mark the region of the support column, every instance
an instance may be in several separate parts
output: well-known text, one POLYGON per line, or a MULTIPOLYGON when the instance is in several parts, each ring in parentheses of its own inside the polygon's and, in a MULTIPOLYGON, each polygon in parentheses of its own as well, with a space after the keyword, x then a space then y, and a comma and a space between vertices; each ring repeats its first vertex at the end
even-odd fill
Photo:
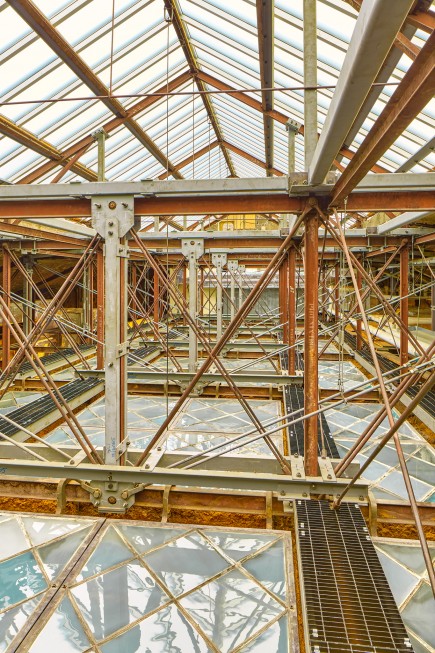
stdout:
MULTIPOLYGON (((409 286, 408 282, 409 276, 409 246, 407 245, 400 250, 400 317, 407 329, 409 325, 409 300, 408 296, 409 290, 409 286)), ((408 352, 409 346, 409 340, 407 331, 404 329, 400 329, 400 365, 403 365, 407 363, 409 358, 408 352)))
POLYGON ((240 310, 243 304, 243 280, 242 276, 245 271, 245 265, 240 265, 239 263, 238 270, 238 277, 239 283, 238 288, 239 286, 238 295, 238 309, 240 310))
POLYGON ((317 23, 316 0, 304 0, 303 9, 303 33, 304 77, 304 86, 313 88, 314 90, 305 90, 304 95, 304 139, 305 161, 305 170, 309 169, 317 143, 317 91, 315 88, 317 85, 317 23))
POLYGON ((105 302, 104 306, 105 322, 105 452, 104 460, 106 464, 116 465, 123 463, 126 449, 127 423, 127 355, 128 351, 127 334, 127 274, 128 250, 125 244, 125 236, 134 225, 134 201, 132 197, 122 196, 103 196, 92 202, 93 212, 93 225, 97 232, 105 239, 104 268, 105 302))
POLYGON ((102 182, 106 181, 105 174, 105 142, 108 135, 103 129, 98 129, 100 130, 95 131, 92 135, 97 143, 98 169, 98 181, 102 182))
MULTIPOLYGON (((198 300, 197 285, 197 260, 204 254, 204 239, 182 239, 182 252, 187 259, 189 268, 189 313, 191 317, 196 323, 197 320, 198 300)), ((188 370, 193 373, 196 372, 198 356, 197 345, 197 335, 191 326, 189 326, 189 357, 188 370)))
POLYGON ((82 284, 82 306, 83 328, 87 335, 90 329, 90 322, 91 298, 89 290, 90 290, 90 268, 89 266, 84 269, 82 284))
POLYGON ((334 283, 335 287, 334 296, 334 311, 335 321, 338 322, 340 315, 340 303, 339 305, 340 299, 340 289, 339 285, 340 279, 340 267, 338 263, 336 263, 334 271, 334 283))
MULTIPOLYGON (((187 267, 186 263, 184 263, 182 269, 182 294, 185 301, 187 302, 187 267)), ((185 315, 183 315, 183 324, 186 326, 187 322, 185 315)))
POLYGON ((230 310, 230 320, 233 321, 235 316, 235 276, 237 272, 238 266, 238 261, 234 260, 229 260, 227 267, 230 273, 230 297, 231 301, 230 310))
POLYGON ((222 328, 222 312, 223 308, 222 297, 222 271, 227 262, 227 257, 226 253, 221 252, 212 253, 212 262, 216 270, 217 283, 216 294, 216 306, 217 324, 216 339, 217 341, 221 338, 223 329, 222 328))
MULTIPOLYGON (((309 414, 318 409, 318 291, 318 226, 319 222, 317 213, 313 211, 305 218, 305 297, 304 324, 304 413, 309 414)), ((318 467, 318 419, 317 415, 304 420, 304 444, 305 456, 304 461, 306 474, 310 476, 316 476, 318 467)))
MULTIPOLYGON (((360 317, 356 322, 356 350, 360 352, 363 346, 362 327, 362 321, 360 317)), ((356 276, 357 286, 360 296, 362 292, 362 275, 361 271, 357 268, 356 276)))
POLYGON ((32 323, 33 309, 30 305, 33 301, 33 289, 31 281, 33 274, 33 267, 34 263, 32 255, 27 255, 22 259, 27 273, 29 275, 30 279, 24 278, 23 281, 23 331, 26 337, 28 336, 32 328, 32 323))
POLYGON ((96 256, 97 266, 96 277, 97 275, 97 369, 104 369, 104 258, 102 249, 98 249, 96 256))
POLYGON ((202 316, 204 315, 204 269, 201 265, 199 272, 200 272, 199 291, 199 315, 202 316))
POLYGON ((153 283, 153 293, 154 297, 153 312, 153 317, 154 325, 155 329, 159 329, 160 314, 159 285, 159 278, 156 270, 154 270, 153 283))
MULTIPOLYGON (((3 261, 2 278, 3 298, 9 310, 10 308, 11 277, 11 258, 9 253, 3 246, 3 261)), ((4 371, 10 363, 10 346, 11 342, 9 326, 3 321, 2 326, 2 370, 4 371)))
POLYGON ((289 277, 288 310, 289 325, 288 326, 288 343, 290 348, 288 355, 288 370, 290 375, 296 375, 296 351, 294 346, 296 339, 296 328, 297 324, 296 317, 296 308, 297 304, 296 297, 296 251, 294 247, 291 247, 288 255, 289 277))
POLYGON ((283 262, 279 270, 279 301, 280 321, 282 325, 283 343, 288 344, 288 280, 288 257, 283 262))
POLYGON ((289 175, 295 172, 296 165, 295 158, 295 141, 296 135, 299 131, 302 125, 295 120, 289 119, 286 123, 286 128, 288 135, 288 173, 289 175))

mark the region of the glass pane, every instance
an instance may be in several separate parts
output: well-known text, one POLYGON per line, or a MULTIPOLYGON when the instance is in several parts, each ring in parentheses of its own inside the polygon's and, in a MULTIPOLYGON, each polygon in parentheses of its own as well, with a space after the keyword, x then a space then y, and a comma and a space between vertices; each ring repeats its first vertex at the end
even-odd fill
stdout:
POLYGON ((267 544, 274 541, 277 537, 250 533, 243 534, 237 533, 231 533, 211 531, 207 531, 207 536, 214 544, 218 546, 230 557, 234 560, 238 561, 260 549, 267 544))
POLYGON ((84 540, 91 527, 88 527, 70 535, 63 539, 41 547, 38 550, 46 572, 52 581, 62 570, 84 540))
POLYGON ((119 529, 127 540, 128 540, 139 553, 143 553, 149 550, 159 546, 172 538, 182 534, 183 531, 179 529, 165 528, 157 528, 145 526, 132 526, 124 524, 118 526, 119 529))
POLYGON ((30 551, 0 563, 0 609, 6 608, 34 595, 48 588, 42 572, 36 561, 34 556, 30 551))
POLYGON ((117 653, 121 651, 125 653, 191 653, 208 653, 209 649, 205 641, 174 605, 170 605, 144 620, 121 635, 101 646, 102 653, 117 653))
POLYGON ((3 559, 18 553, 30 547, 28 542, 20 525, 16 519, 10 519, 0 523, 0 559, 3 559))
POLYGON ((393 594, 397 604, 400 606, 406 598, 418 583, 420 579, 414 575, 399 564, 384 554, 380 551, 377 551, 378 555, 393 594))
POLYGON ((39 597, 23 603, 19 606, 10 609, 0 614, 0 653, 5 653, 9 643, 11 643, 36 608, 41 598, 39 597))
POLYGON ((64 653, 81 653, 89 648, 90 643, 76 614, 69 598, 64 598, 39 635, 31 647, 28 653, 47 653, 47 651, 58 651, 64 653))
POLYGON ((91 556, 82 569, 77 579, 82 580, 96 574, 100 573, 106 569, 126 561, 134 556, 134 555, 124 543, 112 525, 107 531, 91 556))
POLYGON ((284 564, 284 557, 283 542, 279 541, 261 553, 245 562, 244 566, 261 584, 284 600, 286 596, 286 580, 284 564))
POLYGON ((253 635, 265 626, 277 616, 283 612, 282 606, 256 584, 250 580, 238 571, 233 571, 207 584, 197 591, 181 599, 180 603, 198 623, 219 650, 226 653, 244 642, 246 638, 253 635))
POLYGON ((74 588, 72 593, 83 616, 97 640, 101 640, 125 626, 134 622, 162 605, 168 598, 149 573, 142 565, 134 561, 129 563, 74 588))
POLYGON ((184 537, 179 538, 168 545, 145 556, 144 560, 162 580, 174 596, 180 595, 192 589, 219 572, 223 571, 229 564, 208 542, 197 533, 193 533, 184 537))
POLYGON ((435 602, 430 585, 424 582, 409 602, 403 611, 402 615, 405 625, 409 625, 416 634, 433 647, 435 647, 435 630, 434 626, 435 602))
POLYGON ((71 532, 80 528, 85 524, 82 522, 65 518, 66 519, 59 519, 50 517, 45 519, 37 517, 23 517, 23 522, 33 544, 37 545, 45 543, 60 536, 71 532))

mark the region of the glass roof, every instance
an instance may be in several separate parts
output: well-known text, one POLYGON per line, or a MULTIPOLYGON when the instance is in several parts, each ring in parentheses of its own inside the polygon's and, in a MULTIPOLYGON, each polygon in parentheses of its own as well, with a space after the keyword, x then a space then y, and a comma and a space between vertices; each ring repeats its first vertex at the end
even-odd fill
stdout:
MULTIPOLYGON (((134 114, 134 120, 185 178, 266 176, 266 161, 263 113, 207 83, 203 87, 209 94, 208 105, 189 71, 196 69, 235 89, 262 104, 256 4, 253 0, 182 0, 174 5, 188 40, 183 49, 175 19, 171 24, 162 0, 115 0, 113 4, 105 0, 33 0, 33 4, 44 14, 65 41, 127 111, 155 91, 163 93, 134 114), (175 82, 168 98, 164 95, 167 85, 175 82), (193 61, 186 58, 187 46, 193 61), (180 84, 173 81, 184 74, 180 84)), ((111 135, 106 144, 106 178, 113 181, 166 177, 166 168, 121 121, 115 128, 110 124, 114 117, 112 110, 76 75, 69 62, 62 61, 5 0, 0 0, 1 45, 0 50, 0 179, 10 183, 25 182, 48 183, 62 170, 56 158, 102 127, 111 135), (51 167, 36 147, 7 135, 3 124, 9 121, 56 148, 51 167)), ((284 116, 303 123, 304 110, 303 73, 303 0, 274 0, 274 108, 284 116)), ((318 48, 317 74, 319 86, 335 86, 358 15, 348 0, 317 0, 318 48)), ((380 159, 379 164, 392 173, 412 158, 435 134, 435 100, 431 101, 380 159)), ((349 148, 354 151, 363 140, 397 86, 383 86, 368 115, 359 117, 349 148)), ((273 119, 273 174, 288 173, 287 135, 284 123, 273 119)), ((318 89, 318 130, 321 131, 335 89, 318 89)), ((97 169, 97 146, 93 143, 78 159, 95 177, 97 169)), ((400 82, 413 60, 402 52, 388 82, 400 82)), ((431 149, 409 169, 414 172, 430 171, 435 167, 435 151, 431 149)), ((429 35, 406 23, 405 35, 414 47, 421 48, 429 35)), ((303 137, 296 136, 296 170, 304 170, 303 137)), ((68 170, 61 179, 65 182, 81 181, 76 172, 68 170)))

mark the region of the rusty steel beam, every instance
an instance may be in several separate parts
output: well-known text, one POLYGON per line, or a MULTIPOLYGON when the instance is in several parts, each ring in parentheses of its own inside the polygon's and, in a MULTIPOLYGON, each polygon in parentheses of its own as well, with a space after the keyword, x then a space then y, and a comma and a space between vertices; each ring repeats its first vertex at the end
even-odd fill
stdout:
POLYGON ((258 166, 259 167, 268 171, 273 175, 280 176, 286 175, 280 170, 272 166, 268 167, 267 158, 265 162, 242 149, 232 144, 227 141, 224 141, 225 146, 231 151, 235 153, 258 166))
MULTIPOLYGON (((132 118, 163 99, 164 94, 171 93, 191 79, 190 72, 185 72, 175 78, 149 95, 134 104, 126 110, 126 117, 114 117, 102 125, 102 128, 107 135, 125 123, 126 118, 132 118)), ((23 184, 28 184, 32 183, 52 170, 59 164, 54 161, 48 161, 23 177, 16 183, 23 184)), ((94 137, 90 133, 61 152, 64 159, 75 156, 80 151, 91 146, 94 141, 94 137)))
POLYGON ((127 111, 117 99, 111 96, 111 92, 68 42, 31 0, 8 0, 10 5, 21 17, 77 76, 105 105, 116 117, 123 118, 125 126, 159 162, 162 166, 168 169, 175 178, 183 178, 180 174, 156 144, 135 120, 127 115, 127 111))
MULTIPOLYGON (((213 149, 220 146, 220 143, 216 140, 209 144, 208 144, 196 151, 191 155, 186 158, 180 162, 176 164, 177 169, 179 170, 188 165, 202 156, 206 154, 213 149)), ((168 178, 168 174, 169 173, 165 172, 158 176, 158 179, 162 180, 168 178)))
POLYGON ((356 153, 336 184, 332 196, 331 205, 339 206, 385 152, 403 132, 417 115, 424 109, 433 96, 435 84, 435 31, 429 37, 415 60, 408 70, 356 153))
POLYGON ((227 164, 230 175, 234 177, 237 176, 235 168, 229 153, 223 144, 223 135, 216 112, 210 97, 206 92, 206 87, 199 75, 200 69, 198 61, 194 47, 192 43, 178 4, 175 0, 164 0, 164 4, 168 13, 168 19, 170 20, 178 38, 190 70, 192 76, 201 95, 202 100, 217 140, 220 144, 221 150, 227 164))
MULTIPOLYGON (((305 218, 305 238, 304 281, 305 285, 304 294, 305 299, 304 316, 304 414, 315 413, 318 409, 319 392, 318 383, 318 284, 318 240, 319 218, 316 210, 311 210, 305 218)), ((304 423, 304 462, 306 475, 317 476, 318 470, 318 418, 316 414, 306 419, 304 423)))
POLYGON ((0 132, 12 140, 49 159, 54 163, 53 167, 69 164, 73 172, 89 181, 97 181, 97 174, 92 170, 74 160, 69 161, 63 152, 45 140, 38 137, 25 128, 18 125, 4 116, 0 115, 0 132))
POLYGON ((288 317, 289 321, 288 334, 288 343, 289 347, 288 354, 288 371, 290 375, 296 375, 296 351, 295 347, 296 337, 296 310, 297 306, 296 287, 296 251, 295 247, 290 247, 288 255, 289 278, 288 293, 288 317))

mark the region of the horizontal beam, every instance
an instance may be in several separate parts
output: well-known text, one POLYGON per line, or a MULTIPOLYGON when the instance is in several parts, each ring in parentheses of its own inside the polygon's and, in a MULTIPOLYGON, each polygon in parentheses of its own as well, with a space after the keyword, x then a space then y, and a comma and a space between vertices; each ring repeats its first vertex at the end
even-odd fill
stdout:
MULTIPOLYGON (((41 478, 76 479, 99 482, 142 483, 148 485, 163 485, 240 490, 244 489, 277 492, 289 498, 318 495, 336 495, 349 483, 348 479, 338 477, 334 482, 323 481, 321 477, 309 477, 305 479, 291 478, 293 476, 276 473, 225 471, 202 469, 185 469, 155 467, 152 471, 134 466, 97 465, 83 462, 72 467, 69 463, 35 461, 12 459, 2 459, 0 463, 0 475, 21 478, 41 478)), ((347 495, 347 499, 359 502, 361 495, 366 500, 368 493, 367 483, 357 483, 347 495)), ((258 462, 264 466, 267 460, 262 460, 258 462)))

